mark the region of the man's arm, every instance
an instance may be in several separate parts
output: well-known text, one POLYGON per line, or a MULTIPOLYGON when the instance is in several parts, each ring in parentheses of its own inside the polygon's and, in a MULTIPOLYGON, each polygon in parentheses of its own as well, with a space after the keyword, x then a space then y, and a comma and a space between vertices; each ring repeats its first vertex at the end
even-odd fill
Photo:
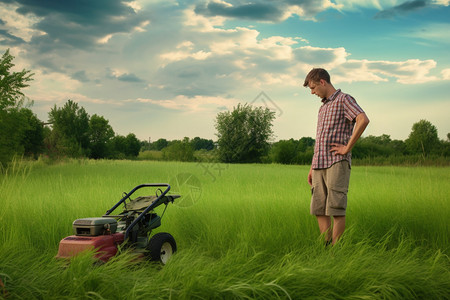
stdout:
POLYGON ((356 120, 355 127, 349 141, 347 145, 338 144, 336 143, 332 143, 331 146, 332 146, 330 152, 334 152, 335 155, 344 155, 351 151, 351 150, 366 128, 370 121, 365 113, 361 113, 357 115, 356 120))
POLYGON ((312 165, 308 174, 308 182, 311 187, 312 185, 312 165))

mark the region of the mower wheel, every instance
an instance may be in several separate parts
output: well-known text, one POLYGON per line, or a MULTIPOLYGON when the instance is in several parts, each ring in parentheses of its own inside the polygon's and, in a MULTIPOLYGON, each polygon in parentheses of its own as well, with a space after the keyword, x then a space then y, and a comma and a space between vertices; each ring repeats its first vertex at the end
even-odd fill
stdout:
POLYGON ((160 262, 165 265, 172 255, 176 252, 177 248, 175 240, 171 234, 163 232, 160 232, 151 237, 147 249, 149 252, 151 260, 160 262))

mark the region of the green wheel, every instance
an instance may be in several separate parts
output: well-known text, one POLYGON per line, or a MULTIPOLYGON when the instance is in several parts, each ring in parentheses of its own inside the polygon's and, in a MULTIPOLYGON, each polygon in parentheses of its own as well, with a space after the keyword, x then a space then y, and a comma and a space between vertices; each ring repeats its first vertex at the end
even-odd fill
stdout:
POLYGON ((150 257, 152 261, 158 261, 162 263, 162 264, 166 264, 172 255, 176 252, 177 248, 175 240, 171 234, 163 232, 158 233, 151 237, 147 248, 149 251, 150 257))

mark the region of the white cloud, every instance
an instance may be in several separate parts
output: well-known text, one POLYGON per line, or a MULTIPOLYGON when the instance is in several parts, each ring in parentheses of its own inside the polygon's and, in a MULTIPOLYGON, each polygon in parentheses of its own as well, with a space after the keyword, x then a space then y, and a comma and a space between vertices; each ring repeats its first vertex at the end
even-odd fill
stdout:
POLYGON ((336 74, 333 78, 336 78, 336 82, 355 82, 362 81, 373 82, 388 81, 389 78, 395 78, 398 83, 407 84, 420 84, 440 79, 435 76, 429 75, 430 71, 436 67, 436 62, 433 60, 427 60, 423 61, 416 59, 407 60, 399 62, 385 61, 354 60, 350 60, 342 65, 337 66, 335 70, 336 74))
POLYGON ((347 58, 350 54, 346 52, 345 48, 341 47, 337 48, 324 48, 308 46, 304 46, 295 49, 296 60, 301 63, 316 67, 321 67, 330 69, 335 67, 341 64, 346 62, 347 58))
MULTIPOLYGON (((341 11, 347 10, 351 11, 356 10, 360 8, 372 8, 380 10, 388 9, 390 8, 399 6, 408 2, 413 2, 415 1, 395 0, 335 0, 336 5, 332 7, 338 7, 341 11)), ((450 1, 448 0, 431 0, 430 3, 436 5, 448 6, 450 1)))
POLYGON ((125 5, 131 7, 134 11, 135 13, 139 12, 142 8, 141 4, 137 1, 134 1, 130 2, 121 2, 125 5))
POLYGON ((188 58, 192 58, 195 60, 204 60, 208 58, 211 54, 210 52, 206 52, 202 50, 196 52, 184 51, 178 51, 168 52, 160 55, 160 58, 165 61, 173 62, 183 60, 188 58))
POLYGON ((422 39, 428 41, 433 42, 433 44, 437 43, 450 45, 450 23, 433 23, 426 25, 422 25, 419 27, 414 27, 410 29, 407 33, 402 34, 403 36, 422 39))
POLYGON ((100 44, 104 44, 108 43, 108 42, 112 37, 113 35, 111 34, 109 34, 105 36, 104 37, 97 40, 98 43, 100 44))
POLYGON ((189 97, 182 95, 178 95, 172 99, 160 100, 150 99, 144 98, 130 99, 125 102, 132 103, 144 103, 156 105, 160 106, 167 109, 173 110, 177 110, 190 113, 205 112, 207 111, 212 112, 216 112, 219 107, 225 107, 230 110, 231 108, 239 103, 239 99, 221 97, 201 96, 189 97))
POLYGON ((145 27, 147 27, 150 23, 150 21, 148 20, 144 20, 146 21, 141 22, 138 26, 134 27, 134 31, 140 32, 144 32, 146 31, 145 27))
POLYGON ((271 53, 269 58, 279 60, 288 60, 292 59, 293 52, 291 46, 298 43, 293 39, 279 36, 272 36, 272 37, 261 39, 257 44, 260 48, 271 53))
POLYGON ((259 32, 255 30, 241 27, 238 27, 234 29, 221 32, 210 32, 208 39, 204 41, 214 54, 219 55, 231 55, 237 52, 242 51, 243 53, 250 54, 252 49, 257 48, 257 39, 259 32))
POLYGON ((76 91, 81 85, 80 81, 75 80, 64 74, 53 72, 49 73, 45 73, 39 70, 34 70, 35 75, 33 76, 34 80, 30 86, 27 90, 27 92, 32 90, 37 95, 43 94, 47 96, 40 98, 32 98, 41 101, 54 101, 55 99, 54 95, 58 94, 59 95, 66 93, 72 93, 76 91))
POLYGON ((390 7, 395 6, 405 1, 399 0, 401 1, 391 0, 339 0, 335 0, 336 4, 340 7, 341 10, 355 10, 359 8, 373 8, 381 10, 390 7))
MULTIPOLYGON (((129 33, 122 33, 108 34, 101 38, 97 39, 97 43, 100 44, 106 44, 110 41, 113 36, 117 36, 124 35, 128 36, 136 32, 145 32, 147 31, 146 27, 150 24, 150 21, 147 20, 142 22, 136 26, 132 28, 129 33)), ((124 18, 126 17, 121 17, 124 18)))
POLYGON ((432 3, 438 5, 449 6, 450 2, 450 0, 433 0, 432 3))
POLYGON ((260 81, 259 85, 261 89, 265 86, 270 86, 274 85, 279 87, 282 86, 288 86, 293 87, 300 86, 300 81, 297 76, 295 76, 292 74, 279 74, 267 73, 263 73, 260 77, 260 81))
MULTIPOLYGON (((114 106, 121 106, 120 102, 89 97, 89 96, 77 90, 82 86, 80 82, 60 73, 44 73, 39 70, 32 70, 36 74, 33 76, 34 80, 24 91, 25 95, 34 101, 33 110, 41 120, 45 121, 48 117, 48 114, 54 105, 61 106, 68 100, 70 99, 84 107, 94 104, 98 104, 109 107, 114 106)), ((92 113, 87 109, 88 114, 92 113)))
POLYGON ((450 80, 450 68, 449 68, 442 70, 441 73, 444 80, 450 80))
MULTIPOLYGON (((35 79, 30 86, 24 90, 26 96, 28 96, 34 101, 33 110, 41 120, 47 120, 48 113, 52 109, 54 105, 61 106, 68 100, 70 99, 84 107, 88 107, 91 105, 105 105, 109 108, 114 107, 121 107, 124 103, 121 101, 108 100, 88 96, 78 90, 81 85, 80 81, 74 80, 67 76, 59 73, 42 73, 36 70, 35 79)), ((91 110, 87 109, 88 113, 91 114, 91 110)), ((108 114, 105 109, 106 116, 108 114)))
POLYGON ((368 62, 369 70, 373 71, 374 73, 378 72, 384 75, 389 76, 396 78, 399 83, 408 84, 418 84, 437 80, 438 78, 434 76, 429 75, 430 71, 436 67, 436 62, 433 60, 427 60, 423 61, 416 59, 411 59, 401 62, 394 62, 378 61, 368 62))
POLYGON ((23 15, 16 12, 18 6, 15 5, 2 3, 0 7, 0 14, 1 18, 7 27, 10 34, 22 39, 27 42, 29 42, 33 36, 45 35, 45 32, 38 30, 34 29, 34 25, 43 19, 32 14, 23 15))
POLYGON ((185 20, 183 24, 185 26, 191 27, 201 32, 225 31, 225 30, 217 28, 217 26, 222 26, 226 20, 226 18, 220 16, 212 17, 206 17, 195 13, 193 7, 184 11, 185 16, 185 20))
POLYGON ((333 70, 333 83, 350 82, 348 83, 365 81, 366 82, 379 82, 388 81, 388 79, 380 76, 382 74, 378 74, 369 68, 370 61, 365 60, 350 60, 345 63, 341 65, 337 66, 333 70))

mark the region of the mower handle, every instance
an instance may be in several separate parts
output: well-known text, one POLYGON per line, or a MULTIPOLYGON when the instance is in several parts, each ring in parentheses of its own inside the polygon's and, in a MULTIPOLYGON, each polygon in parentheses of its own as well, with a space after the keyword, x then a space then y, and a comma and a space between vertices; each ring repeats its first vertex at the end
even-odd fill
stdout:
POLYGON ((124 241, 128 238, 129 234, 135 225, 150 211, 155 207, 161 203, 158 203, 161 198, 165 196, 170 189, 170 185, 168 184, 161 183, 157 183, 155 184, 142 184, 137 186, 133 189, 127 194, 116 204, 109 210, 106 212, 104 216, 108 215, 112 212, 121 204, 127 199, 137 190, 144 187, 167 187, 164 192, 163 192, 158 196, 156 200, 151 203, 130 225, 125 232, 124 241))
POLYGON ((143 184, 139 185, 134 188, 128 193, 117 203, 110 209, 106 211, 105 216, 109 215, 112 212, 127 199, 137 190, 144 187, 167 187, 165 191, 157 198, 159 200, 161 196, 165 196, 165 195, 170 189, 171 188, 169 184, 161 183, 152 183, 150 184, 143 184))

